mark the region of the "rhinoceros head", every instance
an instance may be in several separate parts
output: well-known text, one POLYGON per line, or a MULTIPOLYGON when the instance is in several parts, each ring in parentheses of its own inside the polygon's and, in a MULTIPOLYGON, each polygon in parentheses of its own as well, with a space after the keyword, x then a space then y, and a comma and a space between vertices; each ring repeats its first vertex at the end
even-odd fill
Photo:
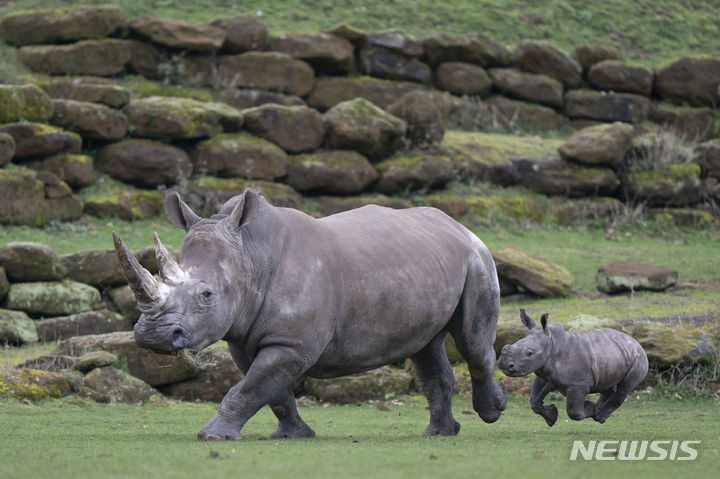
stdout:
POLYGON ((265 202, 255 190, 248 190, 242 195, 235 197, 223 206, 225 212, 208 219, 201 218, 174 192, 166 197, 165 210, 170 222, 188 232, 183 242, 181 259, 178 263, 154 233, 154 238, 159 274, 155 277, 141 265, 123 241, 113 232, 113 239, 124 274, 134 294, 142 315, 133 329, 138 346, 161 352, 170 352, 186 348, 191 351, 198 351, 224 337, 233 325, 234 320, 241 314, 250 281, 243 281, 251 266, 243 254, 242 237, 239 230, 252 221, 259 202, 265 202))
POLYGON ((524 309, 521 309, 521 319, 523 323, 529 330, 526 337, 511 345, 504 345, 497 366, 508 376, 524 376, 535 371, 544 365, 552 353, 552 345, 551 334, 547 325, 548 314, 543 314, 541 318, 541 326, 537 325, 524 309))

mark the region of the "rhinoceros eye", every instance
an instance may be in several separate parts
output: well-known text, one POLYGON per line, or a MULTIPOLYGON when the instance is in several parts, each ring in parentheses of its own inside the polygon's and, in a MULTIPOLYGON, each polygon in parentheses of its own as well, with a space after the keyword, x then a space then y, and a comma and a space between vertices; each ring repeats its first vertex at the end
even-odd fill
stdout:
POLYGON ((201 296, 205 299, 209 299, 211 298, 213 294, 212 291, 208 290, 204 290, 203 292, 202 290, 201 296))
POLYGON ((526 356, 529 357, 533 355, 533 351, 532 350, 528 350, 527 352, 526 350, 526 356))

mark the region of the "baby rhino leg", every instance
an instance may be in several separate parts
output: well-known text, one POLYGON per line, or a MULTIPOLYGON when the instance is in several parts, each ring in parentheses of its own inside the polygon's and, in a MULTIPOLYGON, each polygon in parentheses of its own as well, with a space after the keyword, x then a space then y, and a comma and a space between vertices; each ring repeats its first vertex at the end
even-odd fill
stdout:
POLYGON ((568 388, 566 396, 567 400, 566 410, 569 417, 574 420, 581 420, 588 417, 594 417, 596 411, 596 407, 595 403, 585 400, 589 391, 585 388, 575 387, 577 388, 568 388))
POLYGON ((530 401, 531 409, 536 413, 542 416, 545 420, 547 424, 551 427, 556 423, 558 415, 557 407, 554 404, 544 405, 543 401, 546 395, 554 389, 551 384, 539 377, 536 377, 533 383, 530 396, 530 401))
POLYGON ((629 394, 643 381, 647 373, 648 365, 646 358, 644 354, 639 355, 635 362, 621 382, 616 385, 613 393, 609 390, 602 394, 600 399, 597 404, 597 408, 596 413, 592 416, 594 420, 600 423, 604 423, 611 414, 615 410, 621 406, 629 394))

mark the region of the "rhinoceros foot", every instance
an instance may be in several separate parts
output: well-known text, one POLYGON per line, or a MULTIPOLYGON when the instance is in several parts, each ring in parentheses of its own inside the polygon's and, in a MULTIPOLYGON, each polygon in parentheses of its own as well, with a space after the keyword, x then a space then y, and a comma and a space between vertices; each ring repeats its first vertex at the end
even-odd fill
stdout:
POLYGON ((491 396, 488 401, 480 395, 474 387, 473 392, 473 402, 474 408, 482 420, 487 423, 494 423, 499 419, 503 410, 505 409, 507 401, 507 395, 504 383, 500 381, 494 381, 491 396))
POLYGON ((553 404, 545 406, 541 414, 544 419, 549 427, 552 427, 556 423, 558 416, 558 408, 553 404))
POLYGON ((315 432, 304 422, 301 419, 300 422, 291 426, 279 424, 277 429, 269 436, 274 439, 291 438, 310 438, 315 436, 315 432))
POLYGON ((457 421, 453 420, 451 422, 444 425, 439 425, 433 424, 429 425, 423 433, 423 435, 430 436, 440 435, 441 436, 454 436, 458 434, 461 426, 457 421))
POLYGON ((243 439, 243 435, 238 431, 241 429, 234 424, 220 419, 216 416, 209 422, 208 422, 198 434, 198 440, 206 441, 219 440, 238 440, 243 439))
POLYGON ((607 410, 600 408, 598 408, 593 416, 593 420, 597 422, 602 424, 608 419, 612 412, 612 410, 607 410))

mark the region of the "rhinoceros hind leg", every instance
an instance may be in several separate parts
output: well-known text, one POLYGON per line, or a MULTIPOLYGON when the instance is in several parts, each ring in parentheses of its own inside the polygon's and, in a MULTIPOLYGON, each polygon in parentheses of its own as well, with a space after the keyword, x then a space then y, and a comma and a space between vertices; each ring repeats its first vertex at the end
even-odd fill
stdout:
POLYGON ((647 373, 648 365, 646 357, 643 355, 637 359, 626 375, 620 383, 613 387, 614 391, 609 390, 603 393, 597 404, 597 410, 593 417, 594 420, 600 423, 604 423, 613 412, 622 405, 627 397, 644 379, 647 373))
POLYGON ((315 433, 302 419, 298 413, 294 396, 291 389, 287 389, 281 395, 269 404, 273 412, 278 419, 278 425, 276 430, 271 434, 270 438, 307 438, 314 437, 315 433))
POLYGON ((595 416, 597 409, 596 404, 590 401, 585 400, 588 394, 588 390, 583 388, 575 387, 573 388, 568 388, 566 394, 567 401, 566 410, 569 418, 573 420, 581 420, 586 418, 595 416))
POLYGON ((457 308, 450 323, 450 329, 460 353, 466 359, 472 379, 473 397, 473 407, 483 421, 492 423, 498 420, 506 406, 507 396, 504 383, 494 380, 494 369, 496 356, 493 347, 499 312, 500 299, 494 264, 490 256, 481 252, 469 264, 463 293, 457 308))
POLYGON ((457 435, 460 429, 460 424, 453 418, 451 410, 451 397, 455 382, 452 370, 447 357, 444 346, 445 330, 436 336, 425 348, 411 358, 419 387, 427 399, 430 412, 430 423, 423 435, 435 435, 452 436, 457 435))

